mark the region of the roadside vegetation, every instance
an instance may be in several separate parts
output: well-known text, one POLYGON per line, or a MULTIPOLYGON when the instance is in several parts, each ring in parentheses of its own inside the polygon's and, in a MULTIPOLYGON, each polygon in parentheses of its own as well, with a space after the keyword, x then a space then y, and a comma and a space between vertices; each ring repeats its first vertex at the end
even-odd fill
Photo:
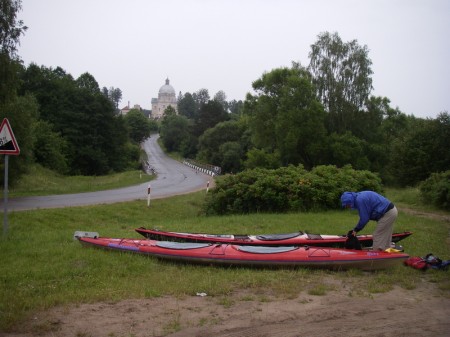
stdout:
MULTIPOLYGON (((108 205, 14 212, 9 214, 9 233, 0 240, 1 257, 0 262, 0 331, 7 331, 37 312, 59 305, 71 305, 136 298, 148 298, 168 295, 180 297, 193 296, 198 292, 204 292, 222 302, 237 289, 250 291, 260 297, 270 294, 280 298, 293 298, 304 292, 318 297, 344 285, 349 296, 367 296, 379 292, 387 292, 396 287, 412 290, 426 282, 436 283, 440 296, 450 296, 450 280, 447 272, 432 270, 424 272, 400 265, 392 269, 368 273, 356 270, 342 271, 313 270, 301 268, 273 269, 242 267, 218 267, 164 262, 150 257, 85 248, 72 238, 76 230, 98 231, 102 236, 140 238, 134 229, 141 226, 166 230, 237 234, 280 233, 300 230, 312 233, 333 234, 344 234, 357 222, 357 214, 339 210, 315 212, 283 213, 258 213, 242 215, 205 216, 202 211, 206 196, 204 191, 192 194, 153 201, 149 209, 144 201, 137 201, 108 205)), ((450 256, 448 242, 449 222, 423 215, 408 214, 399 207, 400 214, 395 226, 395 231, 413 231, 413 235, 401 242, 408 253, 413 256, 423 256, 430 253, 447 260, 450 256)), ((421 204, 417 192, 387 189, 387 195, 395 202, 406 196, 401 204, 407 205, 412 202, 416 207, 421 204)), ((374 225, 368 225, 364 232, 371 233, 374 225)))
POLYGON ((111 174, 103 176, 65 176, 36 164, 29 168, 28 174, 23 175, 18 182, 9 188, 9 197, 36 196, 65 194, 91 192, 101 190, 106 190, 136 185, 153 179, 155 177, 144 173, 140 170, 134 170, 111 174))
POLYGON ((205 208, 206 214, 235 214, 261 212, 289 212, 340 209, 340 195, 345 191, 352 191, 371 190, 382 193, 383 189, 380 178, 375 174, 369 171, 355 170, 349 165, 341 168, 331 165, 318 166, 308 171, 302 165, 296 166, 291 166, 274 169, 264 169, 260 168, 241 172, 235 175, 228 175, 216 178, 216 186, 209 195, 205 208))

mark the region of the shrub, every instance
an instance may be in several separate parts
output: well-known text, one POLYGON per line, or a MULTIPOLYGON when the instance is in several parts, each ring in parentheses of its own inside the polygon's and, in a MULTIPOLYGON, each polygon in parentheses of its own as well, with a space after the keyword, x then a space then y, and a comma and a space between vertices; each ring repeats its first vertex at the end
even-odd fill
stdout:
POLYGON ((235 175, 226 175, 217 179, 215 188, 211 190, 205 203, 205 213, 210 214, 224 214, 262 212, 279 212, 306 211, 326 209, 335 209, 340 207, 340 195, 345 191, 372 190, 382 192, 381 181, 377 175, 368 171, 362 171, 354 170, 350 165, 339 169, 335 166, 317 166, 308 172, 302 165, 284 167, 276 169, 268 169, 258 168, 244 171, 235 175))
POLYGON ((420 195, 423 202, 437 207, 446 210, 450 210, 450 170, 440 173, 435 173, 431 174, 429 178, 424 181, 419 185, 420 195))

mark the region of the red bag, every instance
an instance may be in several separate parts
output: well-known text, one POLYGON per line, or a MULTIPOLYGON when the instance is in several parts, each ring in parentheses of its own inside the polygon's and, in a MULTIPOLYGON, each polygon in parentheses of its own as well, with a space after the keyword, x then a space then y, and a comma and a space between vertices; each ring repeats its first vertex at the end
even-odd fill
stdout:
POLYGON ((411 257, 404 261, 404 263, 405 265, 410 266, 416 269, 422 270, 426 270, 428 267, 427 261, 420 257, 411 257))

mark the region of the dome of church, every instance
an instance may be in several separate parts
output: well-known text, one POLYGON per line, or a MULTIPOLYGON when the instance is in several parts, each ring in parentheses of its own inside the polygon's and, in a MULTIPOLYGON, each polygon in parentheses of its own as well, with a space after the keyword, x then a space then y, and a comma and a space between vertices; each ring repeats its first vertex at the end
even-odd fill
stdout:
POLYGON ((169 84, 169 80, 167 77, 165 84, 166 82, 166 84, 162 86, 159 90, 159 94, 166 94, 175 95, 175 91, 173 87, 169 84))

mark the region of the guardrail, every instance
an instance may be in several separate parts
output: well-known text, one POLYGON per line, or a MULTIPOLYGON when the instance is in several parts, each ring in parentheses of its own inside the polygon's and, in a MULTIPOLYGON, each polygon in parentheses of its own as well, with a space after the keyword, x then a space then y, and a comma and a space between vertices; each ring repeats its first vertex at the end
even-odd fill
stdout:
POLYGON ((206 164, 198 163, 195 161, 191 159, 184 159, 182 163, 198 171, 209 175, 213 177, 217 175, 220 175, 221 171, 221 168, 217 166, 206 164))

